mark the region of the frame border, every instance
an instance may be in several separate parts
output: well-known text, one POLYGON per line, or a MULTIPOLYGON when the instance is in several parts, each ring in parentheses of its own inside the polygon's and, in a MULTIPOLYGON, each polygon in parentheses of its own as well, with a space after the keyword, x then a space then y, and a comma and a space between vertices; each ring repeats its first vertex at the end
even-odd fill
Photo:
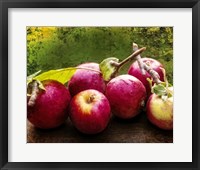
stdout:
POLYGON ((139 169, 143 170, 148 169, 165 169, 178 170, 185 169, 196 170, 200 169, 200 123, 200 116, 198 116, 200 107, 198 105, 200 93, 199 89, 200 81, 199 74, 200 76, 200 62, 199 58, 200 22, 200 1, 198 0, 124 0, 95 0, 97 1, 89 0, 19 0, 0 0, 0 37, 2 37, 0 40, 0 152, 0 168, 3 170, 15 169, 16 170, 26 169, 30 170, 37 169, 37 170, 44 169, 70 169, 103 169, 139 169), (33 162, 29 163, 21 162, 8 162, 8 70, 8 8, 192 8, 192 56, 193 54, 192 63, 192 100, 192 113, 193 111, 192 120, 192 162, 154 162, 116 162, 118 163, 110 162, 95 162, 89 163, 77 162, 61 163, 53 162, 49 163, 45 162, 33 162))

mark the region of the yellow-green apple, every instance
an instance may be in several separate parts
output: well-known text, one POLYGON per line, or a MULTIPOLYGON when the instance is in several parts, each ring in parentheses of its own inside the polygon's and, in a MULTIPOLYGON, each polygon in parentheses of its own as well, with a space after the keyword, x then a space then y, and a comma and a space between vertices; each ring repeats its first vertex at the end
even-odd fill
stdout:
POLYGON ((146 90, 144 86, 141 81, 133 76, 129 75, 121 75, 114 78, 107 84, 106 93, 105 93, 110 103, 111 109, 113 114, 120 118, 127 119, 132 118, 139 114, 144 104, 146 97, 146 90))
MULTIPOLYGON (((57 127, 64 123, 68 115, 67 109, 71 99, 70 94, 68 90, 64 85, 57 81, 53 80, 46 80, 41 82, 46 90, 39 90, 39 91, 36 97, 33 105, 27 105, 27 117, 30 122, 36 127, 44 129, 48 129, 57 127)), ((29 97, 28 100, 30 99, 29 97)))
POLYGON ((81 92, 75 95, 72 99, 70 105, 70 118, 75 127, 81 132, 87 134, 96 134, 102 132, 107 126, 109 122, 111 115, 109 102, 108 100, 103 93, 93 89, 89 89, 81 92))
POLYGON ((147 104, 146 109, 147 107, 147 116, 150 122, 156 126, 162 129, 167 130, 172 130, 173 128, 173 96, 169 97, 170 98, 163 99, 159 96, 155 94, 152 94, 149 98, 147 104))
POLYGON ((86 63, 79 65, 76 67, 83 68, 88 68, 92 70, 82 69, 78 69, 72 77, 68 83, 68 87, 71 95, 73 96, 80 92, 84 90, 90 89, 94 89, 99 91, 103 93, 104 93, 105 89, 105 83, 100 72, 99 65, 98 63, 86 63))
MULTIPOLYGON (((140 69, 137 61, 135 61, 130 67, 128 71, 128 75, 129 74, 136 77, 137 78, 143 83, 146 89, 147 94, 148 98, 151 94, 151 90, 148 80, 147 82, 147 78, 150 78, 151 80, 151 75, 147 72, 145 70, 145 75, 143 75, 140 69)), ((158 61, 154 59, 150 58, 141 58, 142 62, 146 64, 152 69, 158 73, 160 77, 159 79, 162 81, 164 81, 164 74, 162 70, 162 68, 164 68, 162 64, 158 61)))

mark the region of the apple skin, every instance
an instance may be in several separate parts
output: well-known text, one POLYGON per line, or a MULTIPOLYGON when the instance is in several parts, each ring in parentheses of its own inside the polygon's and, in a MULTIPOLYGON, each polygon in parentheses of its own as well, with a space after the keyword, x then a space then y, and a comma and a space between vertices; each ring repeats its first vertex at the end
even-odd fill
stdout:
POLYGON ((87 134, 96 134, 102 132, 107 126, 111 117, 110 106, 108 99, 106 98, 104 94, 96 90, 90 89, 89 89, 79 93, 72 98, 70 105, 70 111, 69 115, 72 122, 76 128, 77 129, 81 132, 87 134))
MULTIPOLYGON (((135 61, 130 67, 128 71, 128 75, 129 74, 139 79, 144 85, 146 89, 147 94, 148 98, 152 93, 151 94, 151 90, 148 80, 147 82, 147 78, 148 78, 152 79, 151 78, 150 74, 146 72, 145 76, 144 74, 143 76, 142 74, 137 61, 135 61)), ((161 69, 159 69, 161 68, 159 67, 164 68, 162 64, 158 61, 154 59, 150 58, 142 58, 141 60, 149 66, 159 74, 161 82, 162 81, 164 81, 164 75, 161 69)))
POLYGON ((48 129, 55 128, 63 124, 68 116, 68 111, 67 113, 68 106, 70 102, 71 97, 69 92, 67 88, 64 85, 57 81, 51 80, 44 80, 46 81, 42 81, 42 83, 46 90, 40 90, 35 101, 35 103, 32 107, 27 105, 27 117, 28 119, 35 127, 43 129, 48 129))
POLYGON ((124 119, 129 119, 134 117, 139 114, 145 101, 146 97, 146 90, 142 82, 133 76, 126 74, 128 75, 121 75, 112 79, 107 85, 106 92, 106 96, 108 99, 110 103, 111 109, 113 114, 118 117, 124 119))
MULTIPOLYGON (((101 74, 102 73, 95 72, 95 71, 80 69, 78 69, 72 77, 68 83, 68 87, 71 95, 73 96, 82 91, 89 89, 94 89, 99 91, 103 93, 105 92, 105 89, 106 85, 101 74)), ((100 71, 99 64, 97 63, 85 63, 77 66, 80 67, 84 67, 94 69, 98 71, 100 71)))
POLYGON ((147 117, 150 122, 161 129, 166 130, 172 130, 173 128, 173 97, 169 97, 166 101, 162 100, 160 97, 155 94, 152 94, 149 98, 146 106, 147 110, 147 117))

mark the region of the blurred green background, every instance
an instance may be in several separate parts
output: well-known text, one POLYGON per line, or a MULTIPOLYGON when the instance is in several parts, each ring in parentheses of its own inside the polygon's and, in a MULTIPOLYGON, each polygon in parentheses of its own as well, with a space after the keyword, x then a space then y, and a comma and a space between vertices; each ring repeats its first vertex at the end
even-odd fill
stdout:
MULTIPOLYGON (((81 63, 88 62, 95 62, 100 63, 104 59, 108 57, 115 57, 123 60, 132 53, 132 44, 133 42, 137 43, 139 47, 147 47, 146 51, 141 54, 142 57, 148 57, 156 59, 162 63, 166 70, 168 81, 173 84, 173 27, 27 27, 27 74, 29 75, 39 70, 45 71, 53 69, 57 69, 75 66, 81 63)), ((131 63, 129 63, 120 70, 120 74, 126 73, 131 63)))

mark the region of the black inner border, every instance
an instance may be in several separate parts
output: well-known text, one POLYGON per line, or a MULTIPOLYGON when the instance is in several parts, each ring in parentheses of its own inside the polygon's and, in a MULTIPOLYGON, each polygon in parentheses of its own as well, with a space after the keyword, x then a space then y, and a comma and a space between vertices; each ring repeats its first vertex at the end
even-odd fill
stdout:
MULTIPOLYGON (((200 125, 197 123, 200 122, 199 115, 199 109, 198 102, 200 94, 199 90, 200 78, 197 76, 200 75, 200 69, 198 69, 198 65, 200 65, 199 54, 199 44, 200 36, 199 32, 200 28, 200 4, 199 0, 123 0, 59 0, 0 0, 0 38, 0 60, 0 129, 0 167, 5 170, 12 169, 20 170, 23 169, 38 169, 36 170, 45 169, 144 169, 182 169, 189 169, 194 170, 200 169, 200 162, 199 158, 200 152, 200 137, 199 133, 200 125), (36 162, 27 163, 19 162, 8 162, 8 71, 9 73, 8 66, 8 8, 192 8, 192 56, 193 54, 192 63, 192 137, 192 162, 129 162, 101 162, 83 163, 79 162, 71 163, 57 163, 53 162, 49 163, 41 162, 42 163, 36 162)), ((179 56, 183 58, 188 56, 179 56)))

